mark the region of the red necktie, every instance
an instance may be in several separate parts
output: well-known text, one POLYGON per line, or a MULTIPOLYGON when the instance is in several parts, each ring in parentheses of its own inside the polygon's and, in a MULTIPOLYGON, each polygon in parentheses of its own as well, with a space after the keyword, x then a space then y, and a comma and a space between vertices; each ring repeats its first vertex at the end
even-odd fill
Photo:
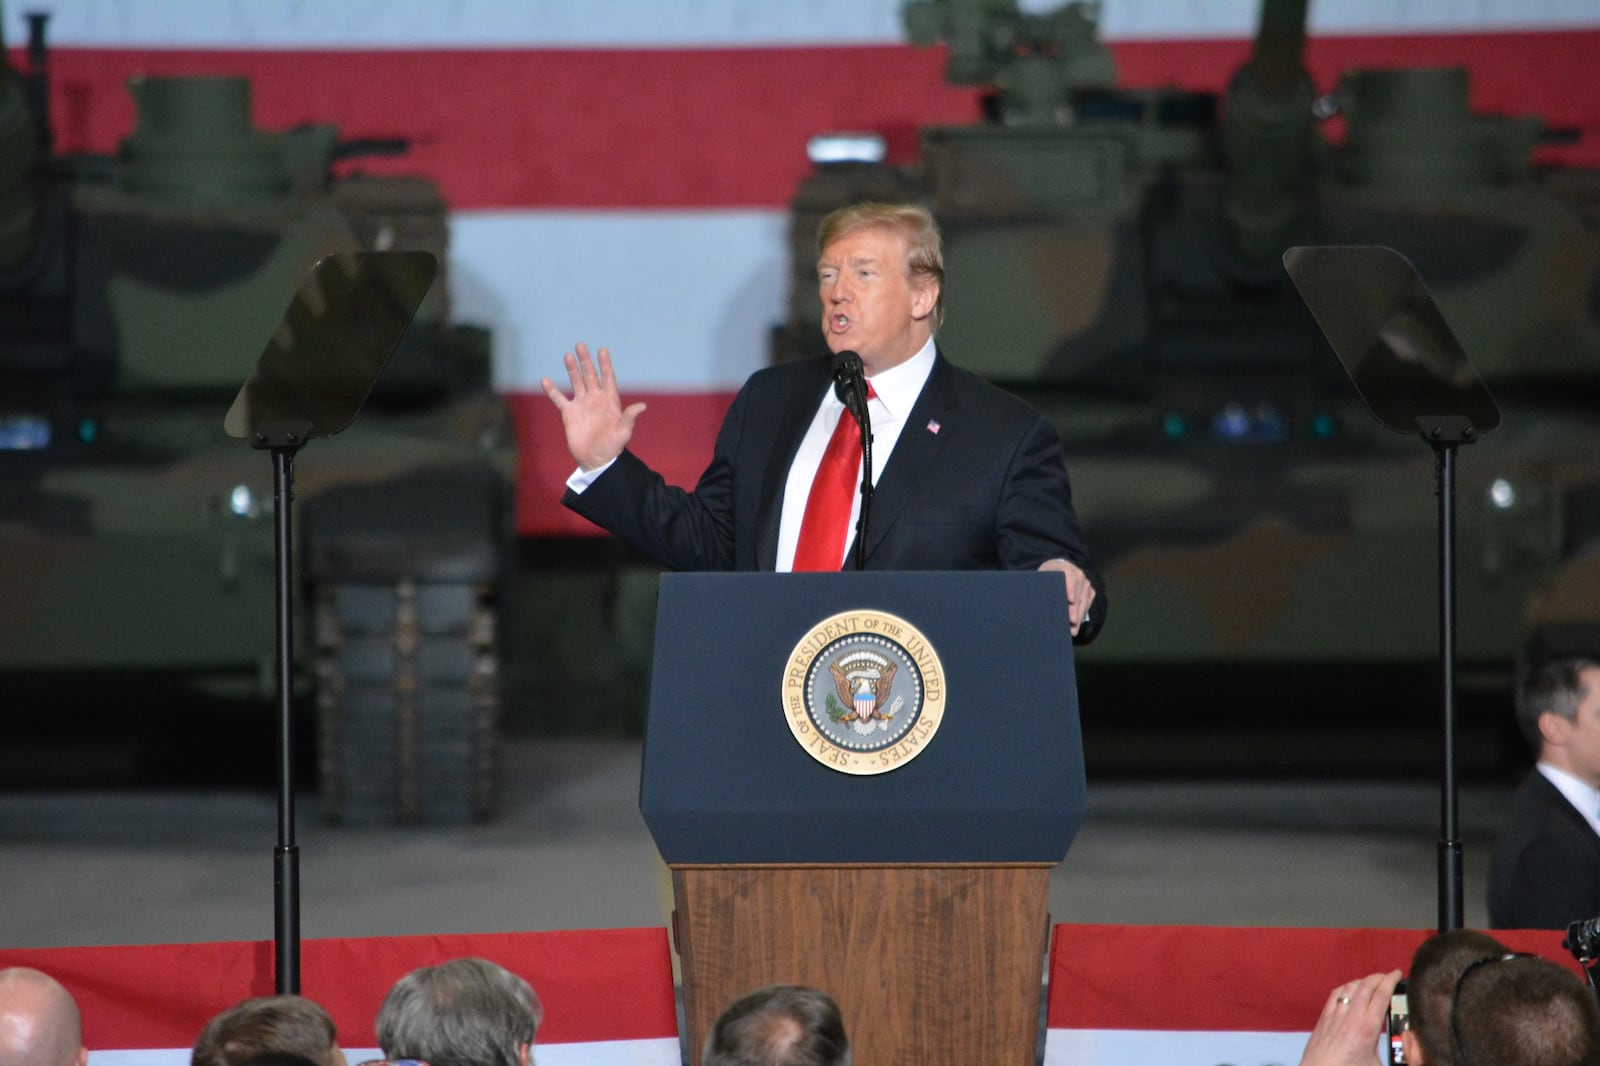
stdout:
MULTIPOLYGON (((841 569, 852 508, 859 489, 862 455, 859 425, 847 410, 842 412, 828 443, 807 498, 793 563, 793 571, 837 571, 841 569)), ((868 383, 868 398, 875 398, 875 392, 868 383)))

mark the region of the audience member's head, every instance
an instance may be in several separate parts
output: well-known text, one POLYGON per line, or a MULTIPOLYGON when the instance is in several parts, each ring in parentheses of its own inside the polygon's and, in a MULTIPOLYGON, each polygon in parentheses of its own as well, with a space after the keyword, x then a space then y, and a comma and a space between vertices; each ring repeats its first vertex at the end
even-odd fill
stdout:
POLYGON ((1584 983, 1571 972, 1541 958, 1500 953, 1470 964, 1460 977, 1451 1016, 1455 1047, 1454 1066, 1595 1066, 1600 1063, 1600 1006, 1584 983))
POLYGON ((491 961, 469 957, 415 970, 398 981, 387 994, 374 1024, 379 1044, 388 1060, 417 1059, 434 1066, 530 1066, 537 1027, 542 1020, 543 1007, 528 982, 491 961))
POLYGON ((43 972, 26 967, 0 968, 0 1066, 86 1066, 87 1051, 83 1043, 79 1010, 73 998, 61 984, 43 972))
POLYGON ((849 1066, 851 1055, 839 1008, 830 995, 813 988, 794 985, 774 985, 758 989, 733 1002, 715 1022, 708 1037, 702 1058, 702 1066, 849 1066))
POLYGON ((294 1066, 285 1056, 308 1060, 316 1066, 345 1066, 344 1055, 337 1045, 335 1025, 327 1011, 317 1003, 299 995, 249 998, 212 1018, 203 1029, 193 1049, 190 1066, 294 1066))
POLYGON ((1454 1060, 1450 1018, 1455 989, 1462 973, 1477 960, 1505 954, 1509 950, 1491 936, 1478 931, 1461 929, 1444 932, 1429 938, 1418 947, 1412 958, 1406 988, 1410 1030, 1406 1039, 1407 1062, 1430 1066, 1460 1066, 1454 1060))

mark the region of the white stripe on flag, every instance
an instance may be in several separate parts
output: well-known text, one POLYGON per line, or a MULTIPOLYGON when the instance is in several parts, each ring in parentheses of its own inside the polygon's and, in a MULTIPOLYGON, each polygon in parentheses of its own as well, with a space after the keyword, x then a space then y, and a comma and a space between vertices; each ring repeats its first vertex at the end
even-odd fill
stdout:
POLYGON ((89 1053, 88 1066, 188 1066, 192 1056, 192 1048, 168 1048, 164 1049, 138 1049, 94 1050, 89 1053))
POLYGON ((622 389, 699 392, 735 389, 768 359, 768 332, 782 317, 787 281, 785 218, 779 211, 731 210, 719 211, 534 212, 472 211, 455 213, 451 248, 452 294, 456 319, 487 326, 493 331, 498 388, 504 391, 534 391, 541 375, 563 382, 561 355, 578 342, 611 349, 622 389))
MULTIPOLYGON (((1311 0, 1307 28, 1312 35, 1354 35, 1600 27, 1600 10, 1593 0, 1311 0)), ((1192 0, 1180 5, 1167 0, 1105 0, 1100 29, 1106 39, 1224 38, 1252 36, 1256 30, 1262 0, 1192 0)))
MULTIPOLYGON (((677 1038, 646 1039, 542 1044, 535 1045, 536 1066, 681 1066, 681 1051, 677 1038)), ((191 1058, 191 1048, 91 1051, 88 1066, 188 1066, 191 1058)), ((382 1051, 376 1048, 343 1048, 346 1060, 352 1066, 367 1060, 382 1058, 382 1051)))
MULTIPOLYGON (((643 0, 545 0, 535 4, 506 0, 347 0, 309 5, 301 0, 254 0, 250 3, 196 3, 192 0, 52 0, 51 39, 63 46, 182 48, 623 48, 744 47, 904 43, 906 37, 900 17, 901 0, 702 0, 690 4, 643 0)), ((1320 0, 1311 4, 1310 27, 1314 34, 1406 33, 1595 27, 1600 19, 1594 0, 1320 0)), ((1106 38, 1208 38, 1250 36, 1255 30, 1260 0, 1106 0, 1101 23, 1106 38)), ((27 38, 22 4, 7 5, 6 40, 17 43, 27 38)), ((1021 0, 1023 10, 1040 11, 1058 7, 1062 0, 1021 0)))
POLYGON ((1166 1066, 1218 1066, 1219 1062, 1253 1066, 1298 1062, 1310 1033, 1231 1031, 1173 1031, 1064 1029, 1052 1028, 1047 1031, 1043 1066, 1149 1066, 1154 1062, 1166 1066))
POLYGON ((650 1040, 610 1041, 538 1045, 535 1052, 536 1066, 680 1066, 683 1061, 678 1039, 659 1038, 650 1040))

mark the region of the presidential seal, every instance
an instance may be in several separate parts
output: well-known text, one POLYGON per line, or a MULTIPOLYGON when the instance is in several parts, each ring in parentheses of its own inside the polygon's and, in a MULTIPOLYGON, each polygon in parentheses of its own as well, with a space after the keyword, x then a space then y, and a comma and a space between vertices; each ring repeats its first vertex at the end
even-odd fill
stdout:
POLYGON ((923 635, 905 620, 883 612, 864 610, 839 613, 816 624, 796 646, 787 663, 782 688, 783 710, 793 735, 809 755, 833 769, 850 774, 871 775, 895 769, 920 754, 939 727, 945 702, 945 680, 940 660, 923 635))

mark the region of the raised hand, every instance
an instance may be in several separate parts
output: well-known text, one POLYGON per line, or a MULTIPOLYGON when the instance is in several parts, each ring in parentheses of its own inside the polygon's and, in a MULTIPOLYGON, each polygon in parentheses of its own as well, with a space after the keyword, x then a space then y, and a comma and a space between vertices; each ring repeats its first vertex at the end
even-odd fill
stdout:
POLYGON ((1306 1045, 1300 1066, 1380 1066, 1378 1051, 1380 1033, 1385 1030, 1385 1022, 1391 994, 1401 977, 1399 970, 1377 973, 1340 985, 1332 991, 1306 1045))
POLYGON ((572 394, 569 398, 547 377, 540 380, 541 388, 560 412, 569 450, 581 469, 587 471, 603 466, 617 457, 630 441, 638 416, 647 408, 643 402, 622 407, 608 349, 598 348, 597 359, 592 361, 586 344, 578 343, 574 352, 565 353, 564 360, 571 384, 572 394))

